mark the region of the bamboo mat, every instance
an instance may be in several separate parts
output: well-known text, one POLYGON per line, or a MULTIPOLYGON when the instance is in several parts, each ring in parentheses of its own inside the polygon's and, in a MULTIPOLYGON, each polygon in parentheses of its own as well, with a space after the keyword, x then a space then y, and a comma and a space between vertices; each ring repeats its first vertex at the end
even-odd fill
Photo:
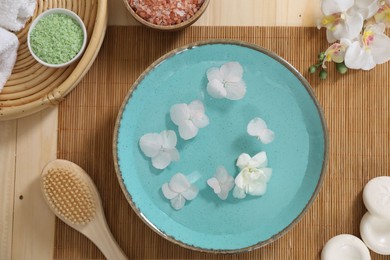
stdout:
MULTIPOLYGON (((93 66, 78 86, 59 107, 58 157, 70 160, 80 165, 90 174, 100 192, 108 222, 114 236, 130 259, 272 259, 285 260, 319 259, 321 250, 326 241, 336 234, 347 233, 359 236, 359 222, 365 211, 362 199, 362 189, 367 181, 375 176, 390 175, 390 69, 388 64, 378 66, 371 72, 351 71, 345 76, 339 76, 331 65, 327 81, 320 81, 316 75, 308 75, 307 68, 316 61, 318 52, 326 49, 325 33, 314 28, 277 27, 273 28, 251 27, 192 27, 182 32, 168 33, 161 33, 138 27, 109 27, 101 50, 93 66), (310 82, 323 108, 328 125, 330 141, 329 166, 321 192, 303 219, 287 234, 272 244, 254 251, 237 255, 218 255, 195 252, 175 245, 165 240, 151 230, 137 217, 128 204, 119 186, 114 168, 112 156, 112 139, 115 121, 120 106, 128 90, 137 77, 155 60, 167 52, 179 46, 192 42, 212 38, 227 38, 241 40, 257 44, 277 53, 298 69, 310 82)), ((97 248, 84 237, 61 222, 57 220, 56 227, 54 259, 100 259, 104 258, 97 248)), ((372 259, 386 259, 386 257, 372 253, 372 259)))

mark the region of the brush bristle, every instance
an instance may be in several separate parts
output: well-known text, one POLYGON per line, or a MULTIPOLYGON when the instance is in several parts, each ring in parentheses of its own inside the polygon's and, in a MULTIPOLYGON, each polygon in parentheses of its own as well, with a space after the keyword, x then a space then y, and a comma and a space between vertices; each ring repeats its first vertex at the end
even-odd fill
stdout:
POLYGON ((43 176, 42 181, 43 193, 51 207, 56 211, 55 213, 73 224, 86 224, 92 220, 96 211, 96 205, 90 190, 88 186, 79 179, 76 174, 69 170, 64 168, 58 168, 56 169, 51 169, 43 176))

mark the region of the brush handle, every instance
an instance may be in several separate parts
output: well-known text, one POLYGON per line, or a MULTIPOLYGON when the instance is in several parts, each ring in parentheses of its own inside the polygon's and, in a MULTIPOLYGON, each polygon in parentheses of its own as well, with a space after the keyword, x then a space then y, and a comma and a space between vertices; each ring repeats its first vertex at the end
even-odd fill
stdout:
POLYGON ((119 246, 113 236, 109 229, 105 219, 101 212, 97 211, 96 217, 89 223, 86 226, 78 230, 82 233, 87 237, 98 247, 105 257, 109 260, 123 260, 128 259, 119 246))

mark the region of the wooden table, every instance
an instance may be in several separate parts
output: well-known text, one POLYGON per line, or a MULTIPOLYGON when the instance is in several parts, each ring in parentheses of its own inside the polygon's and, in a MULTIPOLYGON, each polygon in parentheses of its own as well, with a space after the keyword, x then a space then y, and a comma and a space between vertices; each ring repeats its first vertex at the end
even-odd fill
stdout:
MULTIPOLYGON (((0 122, 0 260, 15 259, 52 259, 53 252, 55 216, 48 208, 42 198, 39 186, 39 178, 42 168, 50 161, 56 158, 58 107, 54 107, 21 119, 0 122)), ((295 1, 283 0, 212 0, 206 12, 194 26, 221 25, 264 26, 315 26, 317 17, 320 17, 320 0, 299 0, 295 1)), ((122 0, 109 0, 109 25, 137 25, 125 8, 122 0)))

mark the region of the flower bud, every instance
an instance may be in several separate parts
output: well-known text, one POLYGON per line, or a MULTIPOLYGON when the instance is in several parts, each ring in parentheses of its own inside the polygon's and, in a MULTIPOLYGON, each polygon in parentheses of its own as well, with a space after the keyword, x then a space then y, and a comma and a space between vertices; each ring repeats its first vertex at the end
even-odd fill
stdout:
POLYGON ((309 72, 310 74, 314 74, 316 72, 317 68, 313 65, 309 67, 309 72))
POLYGON ((344 63, 344 62, 340 63, 336 63, 336 67, 337 71, 341 74, 345 74, 348 70, 348 69, 344 63))
POLYGON ((321 52, 320 54, 319 52, 318 58, 321 62, 322 61, 325 59, 325 52, 321 52))
POLYGON ((328 73, 324 70, 321 70, 319 74, 320 79, 324 79, 323 80, 327 78, 328 73))

